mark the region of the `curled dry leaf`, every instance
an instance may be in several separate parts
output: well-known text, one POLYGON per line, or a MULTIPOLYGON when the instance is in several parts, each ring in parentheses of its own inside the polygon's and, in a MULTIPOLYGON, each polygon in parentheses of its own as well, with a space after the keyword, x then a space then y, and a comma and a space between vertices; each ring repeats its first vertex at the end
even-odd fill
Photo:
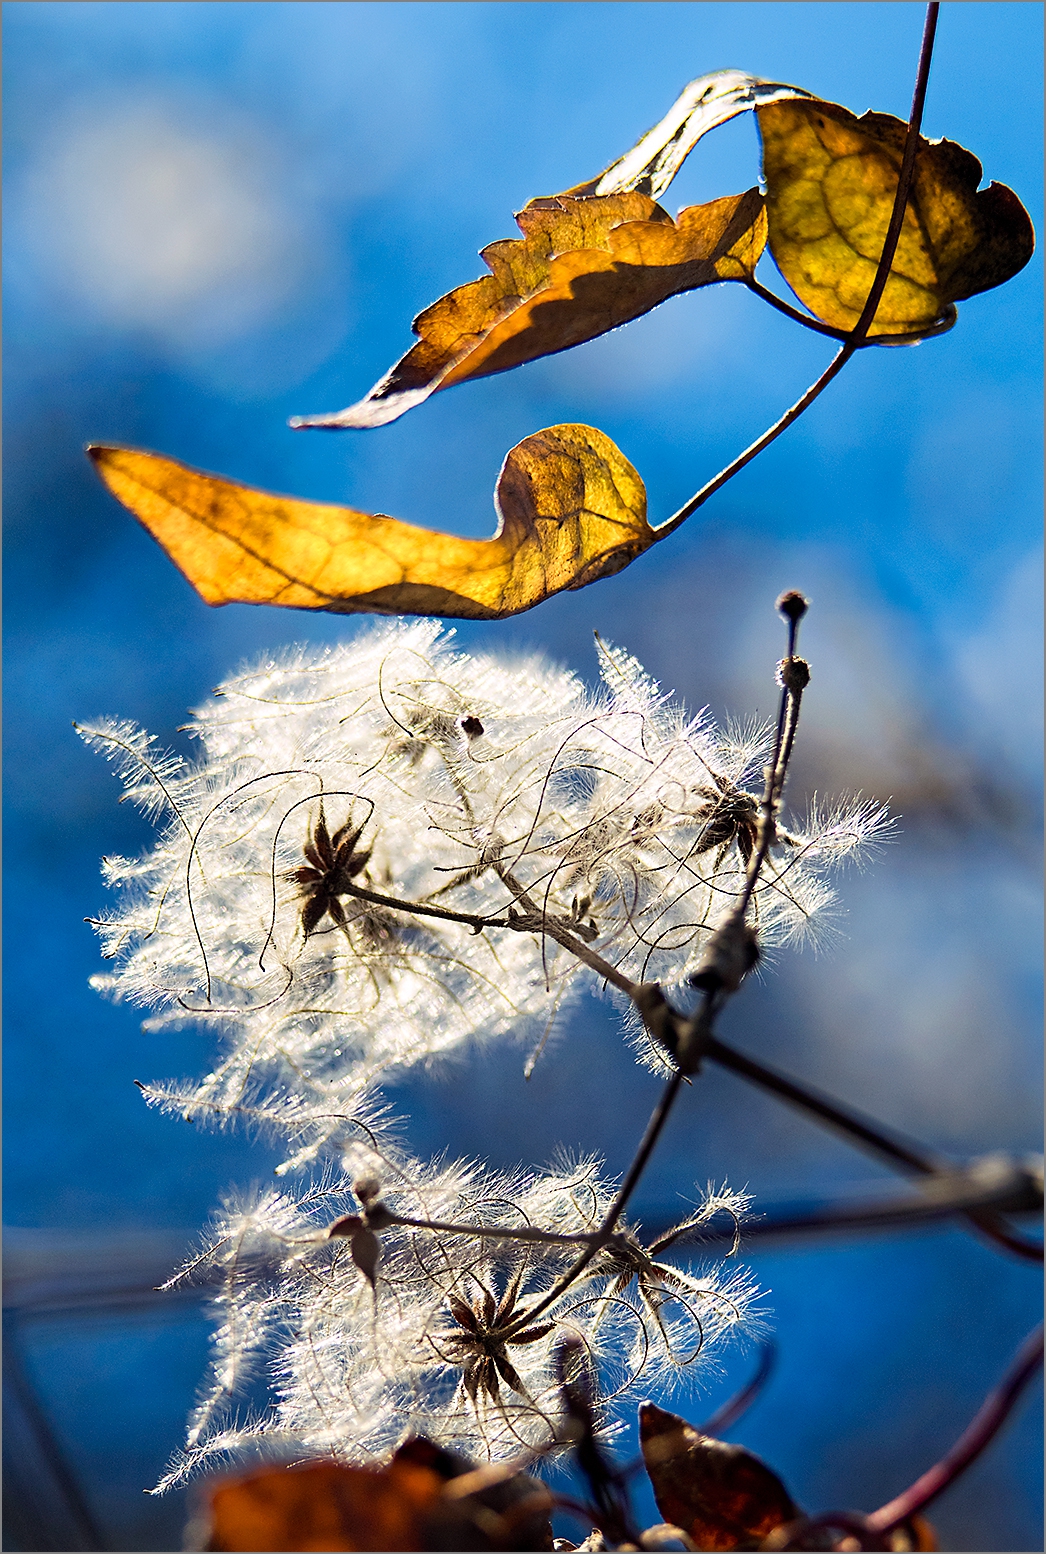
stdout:
POLYGON ((145 451, 100 445, 88 450, 108 489, 136 515, 208 603, 262 603, 342 613, 409 614, 488 619, 520 613, 565 589, 577 589, 622 569, 653 543, 657 533, 647 523, 645 489, 639 475, 610 439, 594 428, 567 424, 534 433, 508 452, 494 494, 500 521, 494 537, 484 540, 461 538, 348 508, 268 494, 145 451))
POLYGON ((676 221, 648 195, 634 191, 587 197, 568 194, 532 201, 516 218, 524 239, 494 242, 480 252, 492 275, 457 288, 418 315, 412 326, 420 340, 361 401, 338 413, 296 418, 294 427, 369 428, 390 423, 437 390, 501 372, 581 343, 642 315, 673 295, 716 282, 749 279, 767 241, 762 195, 754 189, 683 210, 676 221))
POLYGON ((702 1435, 684 1419, 646 1402, 640 1408, 640 1437, 644 1461, 653 1486, 657 1505, 668 1523, 681 1527, 699 1550, 755 1549, 776 1528, 797 1519, 801 1514, 778 1476, 757 1457, 743 1448, 702 1435))
POLYGON ((719 70, 689 82, 665 116, 628 151, 596 177, 565 192, 572 194, 606 195, 636 189, 656 199, 665 192, 696 143, 704 134, 742 113, 771 102, 811 96, 807 92, 790 85, 772 82, 735 70, 719 70))
MULTIPOLYGON (((766 185, 770 251, 787 283, 817 318, 844 331, 855 326, 872 285, 893 207, 908 126, 890 115, 869 112, 859 118, 842 106, 814 99, 775 102, 757 108, 766 185)), ((919 142, 912 190, 890 274, 870 332, 870 338, 921 334, 955 319, 951 304, 1006 282, 1026 264, 1035 247, 1031 222, 1016 194, 998 182, 978 193, 983 168, 977 158, 953 141, 919 142)))
POLYGON ((357 1468, 330 1463, 320 1463, 265 1469, 227 1480, 210 1492, 210 1533, 204 1548, 211 1551, 352 1551, 422 1551, 427 1548, 426 1525, 429 1514, 443 1490, 443 1479, 431 1469, 412 1462, 394 1463, 383 1469, 357 1468))
POLYGON ((231 1554, 267 1551, 400 1551, 405 1554, 444 1550, 552 1550, 551 1498, 546 1488, 526 1474, 489 1468, 475 1470, 469 1462, 421 1438, 410 1438, 382 1468, 351 1467, 328 1462, 266 1468, 225 1480, 209 1492, 209 1514, 202 1520, 206 1550, 231 1554))

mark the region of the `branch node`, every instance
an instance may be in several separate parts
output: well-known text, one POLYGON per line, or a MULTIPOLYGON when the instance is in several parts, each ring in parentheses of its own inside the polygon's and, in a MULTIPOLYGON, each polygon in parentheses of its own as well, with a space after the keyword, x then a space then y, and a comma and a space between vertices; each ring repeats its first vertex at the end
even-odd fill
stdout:
POLYGON ((788 590, 781 595, 776 602, 776 609, 791 622, 796 623, 804 616, 809 607, 809 602, 798 590, 788 590))
POLYGON ((799 695, 810 682, 810 670, 808 662, 801 657, 791 656, 778 662, 776 676, 778 684, 795 696, 799 695))
POLYGON ((759 956, 758 937, 741 914, 733 913, 720 926, 707 942, 697 969, 689 979, 691 985, 711 996, 722 993, 735 993, 745 976, 757 963, 759 956))

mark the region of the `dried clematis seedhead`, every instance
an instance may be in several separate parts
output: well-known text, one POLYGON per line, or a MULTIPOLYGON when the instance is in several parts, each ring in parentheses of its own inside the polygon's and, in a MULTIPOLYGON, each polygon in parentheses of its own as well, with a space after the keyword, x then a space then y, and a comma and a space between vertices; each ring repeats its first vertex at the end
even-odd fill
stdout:
MULTIPOLYGON (((348 1121, 363 1117, 375 1088, 406 1067, 448 1054, 468 1042, 505 1036, 534 1040, 606 966, 621 981, 684 988, 742 890, 759 833, 758 791, 769 748, 765 734, 724 732, 672 702, 626 652, 598 643, 603 689, 591 693, 572 675, 540 660, 464 654, 434 622, 380 626, 335 649, 288 652, 226 683, 189 726, 202 751, 195 764, 161 755, 146 736, 124 724, 101 724, 84 735, 117 763, 135 800, 165 815, 157 847, 140 861, 108 860, 107 879, 122 890, 118 907, 97 923, 112 970, 97 983, 112 995, 152 1007, 152 1025, 202 1024, 214 1031, 222 1056, 197 1088, 178 1092, 181 1109, 202 1116, 257 1114, 301 1139, 292 1162, 342 1149, 348 1121)), ((824 919, 833 899, 826 873, 881 829, 882 811, 858 804, 776 831, 748 909, 761 946, 802 937, 824 919)))

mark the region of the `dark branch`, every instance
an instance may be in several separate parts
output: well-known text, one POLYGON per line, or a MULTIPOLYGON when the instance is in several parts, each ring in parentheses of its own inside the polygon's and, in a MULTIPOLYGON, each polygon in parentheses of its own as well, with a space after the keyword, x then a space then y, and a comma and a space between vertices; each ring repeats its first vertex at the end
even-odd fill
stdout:
POLYGON ((915 161, 939 9, 939 4, 932 3, 928 6, 913 99, 893 210, 874 280, 858 322, 846 338, 837 355, 817 380, 781 418, 657 529, 657 539, 665 538, 793 424, 818 397, 865 342, 888 279, 900 234, 915 167, 915 161))

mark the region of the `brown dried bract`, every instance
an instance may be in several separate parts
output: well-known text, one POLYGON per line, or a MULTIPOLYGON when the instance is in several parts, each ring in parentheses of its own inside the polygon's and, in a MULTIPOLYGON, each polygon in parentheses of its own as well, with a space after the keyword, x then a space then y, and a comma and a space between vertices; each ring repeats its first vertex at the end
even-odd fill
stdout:
POLYGON ((756 1549, 775 1528, 796 1519, 801 1514, 780 1479, 760 1459, 742 1447, 702 1435, 684 1419, 645 1402, 640 1408, 640 1436, 644 1459, 659 1509, 667 1521, 683 1529, 698 1549, 718 1551, 756 1549))
POLYGON ((362 872, 371 858, 371 849, 356 850, 364 826, 353 827, 351 818, 330 836, 321 803, 318 822, 311 836, 302 847, 309 866, 289 871, 287 878, 297 885, 304 900, 301 910, 302 929, 307 938, 311 935, 325 916, 329 916, 334 924, 347 932, 350 925, 338 897, 350 893, 350 887, 356 876, 362 872))
POLYGON ((456 1327, 430 1336, 430 1342, 442 1358, 462 1368, 462 1388, 477 1408, 485 1398, 497 1405, 500 1401, 500 1382, 504 1382, 525 1400, 529 1395, 507 1353, 508 1347, 531 1344, 547 1336, 556 1325, 553 1321, 516 1331, 511 1328, 521 1314, 516 1307, 523 1273, 520 1269, 510 1280, 500 1303, 487 1288, 480 1286, 476 1299, 471 1303, 458 1296, 448 1297, 448 1306, 456 1327))

